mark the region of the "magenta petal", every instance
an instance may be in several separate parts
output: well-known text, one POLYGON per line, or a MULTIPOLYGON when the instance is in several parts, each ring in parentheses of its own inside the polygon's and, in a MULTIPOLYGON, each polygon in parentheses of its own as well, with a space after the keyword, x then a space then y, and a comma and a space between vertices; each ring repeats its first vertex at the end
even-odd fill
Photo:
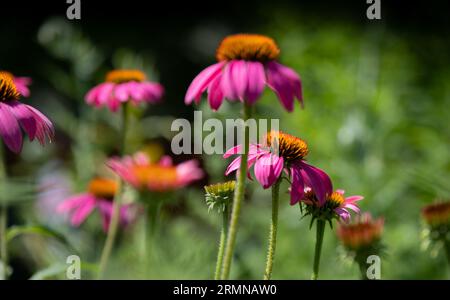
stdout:
POLYGON ((283 158, 272 154, 265 154, 260 157, 255 163, 254 170, 255 176, 259 183, 266 189, 273 185, 278 179, 283 169, 284 163, 283 158))
POLYGON ((360 208, 357 206, 351 203, 347 203, 346 205, 345 203, 345 208, 348 208, 352 210, 356 213, 360 213, 360 208))
POLYGON ((81 194, 72 196, 62 201, 56 208, 56 212, 60 213, 64 213, 72 211, 83 203, 92 198, 92 194, 84 193, 86 194, 81 194))
POLYGON ((19 153, 22 148, 22 134, 17 120, 12 111, 11 107, 6 103, 0 101, 0 136, 3 138, 4 142, 9 149, 15 153, 19 153))
POLYGON ((185 100, 185 104, 191 104, 195 99, 197 103, 200 100, 201 94, 205 91, 207 87, 214 78, 220 73, 225 62, 220 62, 206 68, 195 77, 188 89, 186 93, 185 100))
POLYGON ((27 106, 17 101, 15 101, 10 103, 10 106, 11 110, 16 118, 22 126, 23 130, 28 134, 30 141, 34 140, 36 134, 37 128, 37 123, 35 117, 35 116, 32 111, 27 108, 27 106))
POLYGON ((326 196, 332 193, 332 185, 331 180, 325 172, 318 168, 312 166, 302 161, 298 163, 298 164, 302 170, 302 174, 306 176, 311 186, 319 201, 319 205, 322 206, 326 201, 326 196))
POLYGON ((300 102, 303 108, 303 106, 304 106, 302 94, 302 90, 301 81, 299 75, 292 69, 281 64, 276 63, 278 64, 278 70, 282 73, 286 80, 290 83, 292 91, 294 95, 300 102))
POLYGON ((241 158, 240 156, 236 158, 230 163, 230 164, 227 168, 225 172, 226 177, 227 176, 231 173, 239 169, 241 162, 241 158))
POLYGON ((74 212, 71 219, 71 222, 73 226, 79 226, 89 215, 93 210, 95 207, 96 201, 94 197, 90 198, 86 198, 86 201, 85 201, 78 206, 78 207, 74 212))
POLYGON ((259 62, 251 62, 247 62, 248 74, 248 85, 247 89, 246 98, 249 104, 253 104, 260 96, 264 89, 266 81, 265 77, 265 73, 263 64, 259 62))
POLYGON ((224 95, 222 91, 220 83, 221 81, 221 74, 220 74, 214 78, 210 84, 208 88, 208 101, 212 110, 216 111, 219 108, 223 101, 224 95))
POLYGON ((120 83, 115 86, 113 93, 114 97, 121 102, 126 102, 130 97, 130 93, 129 84, 127 83, 120 83))
POLYGON ((247 87, 248 80, 247 75, 247 63, 242 60, 233 60, 225 66, 221 82, 221 87, 225 97, 229 100, 239 100, 243 102, 245 99, 247 87))
POLYGON ((36 136, 41 145, 45 145, 45 141, 47 138, 50 142, 53 138, 55 133, 53 125, 51 121, 43 114, 38 110, 34 108, 31 106, 23 104, 25 107, 33 113, 36 124, 36 136))
POLYGON ((356 195, 354 196, 350 196, 346 198, 346 202, 349 203, 351 203, 359 201, 365 198, 362 196, 356 195))
POLYGON ((230 157, 231 155, 242 154, 243 151, 242 146, 243 145, 238 145, 236 146, 235 146, 226 151, 223 157, 226 158, 230 157))
POLYGON ((304 195, 305 183, 302 176, 300 170, 294 168, 293 167, 291 171, 292 183, 290 191, 290 205, 294 205, 298 202, 303 199, 304 195))
POLYGON ((267 62, 267 78, 268 86, 276 93, 282 104, 286 109, 287 111, 291 112, 294 107, 294 90, 289 78, 284 75, 281 68, 281 65, 275 62, 267 62))

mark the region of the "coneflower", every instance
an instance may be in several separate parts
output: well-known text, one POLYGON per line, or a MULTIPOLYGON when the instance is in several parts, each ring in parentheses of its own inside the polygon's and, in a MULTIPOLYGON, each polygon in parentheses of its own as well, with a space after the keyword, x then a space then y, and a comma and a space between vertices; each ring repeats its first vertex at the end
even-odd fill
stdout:
POLYGON ((204 187, 205 191, 205 197, 208 208, 209 211, 216 210, 222 215, 222 225, 219 244, 219 248, 217 258, 216 268, 214 277, 217 281, 220 277, 222 268, 224 251, 225 244, 228 231, 228 225, 232 200, 235 188, 235 181, 227 181, 229 182, 220 183, 209 185, 204 187))
POLYGON ((384 224, 384 218, 373 219, 369 213, 365 213, 356 217, 353 221, 348 223, 344 222, 340 222, 337 228, 337 236, 342 243, 349 257, 353 259, 354 262, 358 264, 361 274, 361 279, 367 279, 367 258, 371 255, 381 255, 384 247, 382 244, 381 240, 384 224))
POLYGON ((126 70, 121 69, 111 71, 107 74, 104 82, 96 86, 89 91, 85 98, 87 104, 97 107, 107 106, 111 111, 116 112, 122 104, 129 102, 134 105, 138 105, 141 103, 156 103, 161 100, 165 89, 158 83, 148 81, 145 74, 139 70, 126 70))
POLYGON ((450 201, 440 201, 426 206, 422 210, 422 216, 427 226, 426 235, 428 242, 432 243, 436 250, 438 251, 443 248, 447 257, 450 268, 450 201))

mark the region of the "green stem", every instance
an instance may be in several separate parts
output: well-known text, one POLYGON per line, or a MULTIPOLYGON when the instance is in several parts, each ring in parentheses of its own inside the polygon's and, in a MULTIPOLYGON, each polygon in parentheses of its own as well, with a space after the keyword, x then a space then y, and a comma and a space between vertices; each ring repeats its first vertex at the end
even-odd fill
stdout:
MULTIPOLYGON (((113 203, 113 210, 109 227, 104 247, 100 259, 98 275, 98 279, 102 279, 110 257, 116 236, 117 234, 120 217, 120 212, 122 192, 122 181, 120 180, 119 184, 119 188, 114 198, 113 203)), ((126 144, 126 137, 128 118, 128 105, 124 104, 122 107, 122 114, 121 135, 120 148, 121 154, 125 154, 126 144)))
POLYGON ((323 220, 318 219, 317 222, 316 227, 317 225, 316 240, 313 270, 312 279, 313 280, 317 280, 318 278, 319 269, 322 246, 324 234, 325 225, 325 221, 323 220))
POLYGON ((222 214, 222 226, 219 245, 215 274, 214 279, 219 281, 220 277, 221 269, 222 268, 225 246, 226 238, 228 231, 229 212, 228 207, 225 207, 225 208, 222 214))
POLYGON ((360 279, 363 280, 368 280, 367 273, 367 265, 363 262, 365 261, 358 261, 358 264, 360 272, 360 279))
POLYGON ((279 201, 279 193, 280 179, 272 186, 272 216, 270 228, 269 239, 266 267, 264 276, 264 280, 270 280, 272 275, 273 263, 275 255, 277 236, 278 219, 279 201))
POLYGON ((449 272, 450 270, 450 241, 446 239, 444 242, 444 246, 445 250, 448 263, 449 267, 449 272))
MULTIPOLYGON (((6 280, 8 277, 8 258, 7 241, 6 237, 8 220, 7 215, 7 206, 6 202, 0 204, 0 255, 2 263, 2 273, 0 277, 6 280)), ((6 169, 4 161, 3 150, 3 145, 0 145, 0 180, 3 184, 7 178, 6 169)), ((1 199, 4 201, 7 199, 1 199)))
MULTIPOLYGON (((221 277, 222 280, 228 279, 232 261, 236 239, 238 224, 238 220, 240 215, 241 207, 245 192, 245 186, 247 174, 247 167, 249 144, 249 129, 246 123, 244 125, 244 142, 243 144, 244 152, 241 157, 241 162, 237 177, 237 181, 235 190, 230 221, 229 229, 227 237, 221 277)), ((251 107, 244 104, 244 121, 247 121, 251 115, 251 107)))

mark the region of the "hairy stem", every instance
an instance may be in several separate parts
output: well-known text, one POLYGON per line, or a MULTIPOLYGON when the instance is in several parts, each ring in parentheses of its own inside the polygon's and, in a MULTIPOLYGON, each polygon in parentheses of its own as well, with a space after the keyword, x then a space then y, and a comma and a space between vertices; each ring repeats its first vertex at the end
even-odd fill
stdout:
POLYGON ((219 280, 220 278, 223 261, 225 246, 226 239, 228 231, 229 211, 228 207, 225 207, 222 217, 222 226, 219 244, 215 274, 214 278, 215 280, 219 280))
MULTIPOLYGON (((249 129, 246 123, 243 127, 244 133, 244 141, 243 148, 244 152, 241 157, 241 162, 237 177, 237 181, 235 190, 230 221, 229 229, 227 237, 221 279, 223 280, 228 279, 232 261, 236 239, 239 218, 241 209, 241 205, 244 197, 247 172, 247 165, 249 146, 249 129)), ((245 104, 244 105, 244 121, 249 119, 251 115, 251 107, 245 104)))
POLYGON ((278 220, 279 200, 279 193, 280 179, 272 187, 272 215, 270 228, 268 248, 265 273, 264 276, 264 280, 270 280, 271 278, 276 247, 277 235, 278 220))

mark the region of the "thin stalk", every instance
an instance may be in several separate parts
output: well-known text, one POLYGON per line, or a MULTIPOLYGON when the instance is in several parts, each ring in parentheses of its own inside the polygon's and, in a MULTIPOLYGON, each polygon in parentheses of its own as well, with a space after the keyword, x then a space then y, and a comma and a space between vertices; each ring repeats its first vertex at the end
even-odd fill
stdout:
POLYGON ((318 219, 316 224, 317 228, 316 237, 316 242, 315 249, 314 262, 313 269, 312 280, 317 280, 318 278, 319 269, 321 252, 322 248, 324 233, 325 225, 325 221, 323 220, 318 219))
MULTIPOLYGON (((244 139, 243 148, 244 152, 241 157, 241 162, 237 177, 237 181, 235 190, 230 221, 229 229, 227 237, 221 277, 222 280, 228 279, 232 261, 236 239, 239 218, 241 209, 241 205, 244 197, 247 172, 247 166, 249 146, 249 128, 244 123, 244 139)), ((251 117, 251 107, 244 104, 243 120, 246 121, 251 117)))
POLYGON ((445 240, 444 242, 444 246, 445 250, 448 263, 449 269, 450 272, 450 242, 449 240, 445 240))
POLYGON ((226 237, 228 233, 229 210, 227 206, 226 206, 222 214, 222 226, 219 245, 215 274, 214 279, 219 281, 220 277, 223 261, 225 247, 226 237))
POLYGON ((269 238, 267 258, 266 263, 266 267, 264 276, 264 280, 270 280, 271 278, 276 247, 277 237, 278 218, 279 202, 279 193, 280 179, 272 187, 272 215, 270 227, 269 238))
MULTIPOLYGON (((4 279, 8 279, 8 258, 7 241, 6 237, 7 229, 8 218, 7 213, 7 206, 6 201, 4 204, 5 199, 1 199, 3 200, 0 206, 0 255, 3 266, 2 269, 2 273, 0 277, 4 279)), ((7 178, 3 152, 3 145, 0 145, 0 181, 4 183, 7 178)))
MULTIPOLYGON (((120 180, 119 184, 119 188, 114 198, 113 203, 113 210, 109 227, 104 247, 100 259, 98 275, 98 279, 102 279, 110 257, 116 236, 117 234, 120 217, 120 212, 122 192, 122 181, 120 180)), ((125 154, 126 142, 126 137, 128 118, 128 105, 124 104, 122 107, 122 114, 121 135, 120 148, 121 154, 125 154)))

